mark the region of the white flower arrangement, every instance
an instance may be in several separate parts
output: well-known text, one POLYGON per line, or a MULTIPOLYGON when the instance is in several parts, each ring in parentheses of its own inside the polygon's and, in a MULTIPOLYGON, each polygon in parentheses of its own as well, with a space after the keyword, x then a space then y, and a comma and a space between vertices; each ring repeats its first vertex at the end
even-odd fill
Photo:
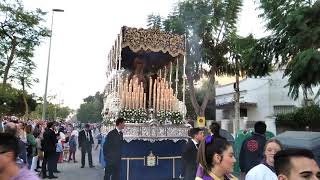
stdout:
POLYGON ((121 117, 125 118, 126 122, 131 123, 143 123, 147 121, 148 120, 147 113, 144 109, 129 109, 127 110, 121 110, 119 113, 119 117, 121 117))
POLYGON ((160 121, 159 122, 162 124, 166 122, 166 120, 169 121, 171 121, 172 124, 182 124, 182 116, 180 112, 172 111, 160 111, 156 114, 156 118, 160 121))

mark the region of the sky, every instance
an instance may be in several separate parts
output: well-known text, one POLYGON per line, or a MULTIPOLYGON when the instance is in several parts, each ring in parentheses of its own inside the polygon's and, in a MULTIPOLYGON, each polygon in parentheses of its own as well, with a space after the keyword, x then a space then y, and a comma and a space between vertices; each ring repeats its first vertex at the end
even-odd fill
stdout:
MULTIPOLYGON (((178 0, 76 0, 23 0, 26 9, 32 9, 39 8, 50 13, 44 18, 46 19, 45 26, 50 27, 52 13, 51 9, 56 8, 64 10, 66 12, 54 14, 53 34, 51 48, 50 68, 48 86, 48 96, 56 95, 55 103, 61 103, 74 109, 78 109, 84 98, 90 95, 94 95, 98 91, 102 92, 106 82, 106 70, 107 56, 122 26, 139 27, 146 28, 146 19, 149 14, 159 14, 164 17, 168 15, 178 0)), ((260 37, 265 34, 262 20, 257 17, 259 13, 256 9, 256 6, 252 0, 244 0, 244 6, 239 18, 239 34, 244 36, 253 33, 256 37, 260 37)), ((34 60, 38 67, 34 76, 38 78, 40 82, 34 85, 30 91, 38 96, 43 96, 45 87, 45 82, 49 45, 49 38, 43 40, 43 43, 34 52, 34 60)))

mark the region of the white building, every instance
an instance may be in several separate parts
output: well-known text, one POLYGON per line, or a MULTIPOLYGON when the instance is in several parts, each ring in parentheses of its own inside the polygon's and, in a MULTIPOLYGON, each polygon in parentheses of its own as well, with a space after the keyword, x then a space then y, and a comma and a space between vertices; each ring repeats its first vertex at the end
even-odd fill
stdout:
MULTIPOLYGON (((297 107, 301 107, 303 103, 303 99, 302 92, 297 100, 293 100, 288 96, 289 88, 284 86, 289 82, 287 77, 283 78, 283 70, 273 72, 268 76, 260 78, 247 78, 240 81, 240 116, 242 117, 242 121, 240 123, 240 128, 244 128, 248 127, 251 121, 251 125, 256 121, 266 121, 269 130, 275 133, 274 115, 281 113, 291 112, 297 107)), ((221 120, 222 128, 227 128, 231 130, 230 125, 234 117, 234 84, 232 83, 217 87, 216 92, 216 98, 217 112, 216 116, 218 121, 221 120)))

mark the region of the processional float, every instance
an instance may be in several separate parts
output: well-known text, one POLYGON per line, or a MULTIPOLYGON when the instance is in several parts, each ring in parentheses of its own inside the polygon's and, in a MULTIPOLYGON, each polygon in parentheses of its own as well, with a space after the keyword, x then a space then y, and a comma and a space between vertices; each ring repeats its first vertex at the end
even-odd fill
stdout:
POLYGON ((118 117, 124 117, 129 123, 146 123, 157 122, 161 124, 169 123, 174 124, 181 124, 185 122, 186 109, 185 102, 186 79, 185 70, 186 66, 185 47, 185 36, 163 32, 158 29, 142 29, 132 28, 124 26, 121 31, 108 55, 107 66, 107 83, 105 87, 105 91, 104 108, 102 114, 106 122, 111 122, 118 117))
MULTIPOLYGON (((185 101, 186 78, 185 73, 186 62, 185 53, 185 37, 180 35, 171 34, 163 32, 157 29, 142 29, 122 27, 121 32, 118 36, 108 56, 107 67, 107 81, 104 93, 104 108, 102 114, 106 123, 102 130, 105 135, 114 128, 114 120, 119 117, 124 117, 127 122, 127 127, 123 130, 124 138, 121 169, 125 170, 121 172, 121 179, 153 179, 158 180, 178 177, 181 169, 181 153, 182 148, 188 139, 188 128, 184 121, 186 112, 185 101), (143 171, 143 178, 140 176, 143 171), (167 171, 170 166, 171 171, 167 171)), ((106 163, 102 160, 102 164, 106 163)))

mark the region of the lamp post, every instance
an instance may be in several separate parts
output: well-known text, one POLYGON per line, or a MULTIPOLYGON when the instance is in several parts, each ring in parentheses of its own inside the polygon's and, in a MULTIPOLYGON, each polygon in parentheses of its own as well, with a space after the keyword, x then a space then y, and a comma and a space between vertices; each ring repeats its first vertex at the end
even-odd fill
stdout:
POLYGON ((49 43, 49 49, 48 56, 47 69, 46 78, 45 89, 44 98, 43 107, 42 116, 42 120, 45 120, 46 115, 47 101, 47 94, 48 78, 49 74, 50 60, 51 50, 51 46, 53 31, 53 24, 54 16, 54 12, 64 12, 64 10, 60 9, 52 9, 52 14, 51 29, 50 28, 51 32, 49 43))

